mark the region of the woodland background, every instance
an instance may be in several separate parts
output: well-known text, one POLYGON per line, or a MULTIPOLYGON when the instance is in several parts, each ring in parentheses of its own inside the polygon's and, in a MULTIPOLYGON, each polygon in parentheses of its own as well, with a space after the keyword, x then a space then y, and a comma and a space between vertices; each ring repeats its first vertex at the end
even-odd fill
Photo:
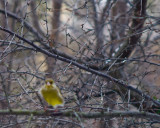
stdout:
POLYGON ((49 128, 54 127, 58 128, 62 127, 85 128, 89 127, 100 128, 160 128, 160 24, 160 4, 158 0, 0 0, 0 127, 5 128, 12 127, 18 128, 22 127, 35 128, 49 128), (45 78, 53 78, 60 89, 65 100, 65 106, 56 112, 51 109, 44 111, 43 107, 47 105, 39 95, 38 90, 44 83, 45 78))

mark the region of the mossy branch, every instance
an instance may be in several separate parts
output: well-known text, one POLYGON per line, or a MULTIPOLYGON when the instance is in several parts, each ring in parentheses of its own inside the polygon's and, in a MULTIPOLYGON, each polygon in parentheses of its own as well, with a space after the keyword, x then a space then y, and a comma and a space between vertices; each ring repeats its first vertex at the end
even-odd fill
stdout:
MULTIPOLYGON (((146 112, 142 112, 132 111, 125 112, 121 111, 116 111, 118 112, 76 112, 77 115, 82 118, 103 118, 101 117, 113 118, 117 117, 118 118, 123 117, 127 117, 144 118, 148 118, 158 120, 160 120, 160 115, 146 112)), ((55 116, 72 117, 76 117, 75 112, 73 111, 68 111, 54 112, 53 110, 51 111, 52 110, 47 111, 39 110, 40 111, 35 110, 31 111, 32 110, 18 110, 14 109, 11 111, 7 109, 5 110, 0 110, 0 114, 1 116, 4 115, 26 115, 31 116, 29 115, 38 116, 55 116)))

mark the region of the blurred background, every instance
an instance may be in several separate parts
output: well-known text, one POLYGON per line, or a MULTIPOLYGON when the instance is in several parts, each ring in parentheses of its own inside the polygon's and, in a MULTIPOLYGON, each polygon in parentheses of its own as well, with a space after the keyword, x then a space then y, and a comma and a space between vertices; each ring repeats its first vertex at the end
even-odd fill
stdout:
POLYGON ((38 89, 44 85, 45 78, 53 78, 56 84, 60 89, 65 101, 65 106, 59 110, 64 111, 69 111, 89 113, 96 112, 115 112, 119 111, 123 112, 140 111, 148 112, 159 115, 160 113, 160 106, 132 90, 120 85, 116 83, 115 79, 121 82, 125 82, 125 86, 131 86, 149 96, 154 100, 160 103, 160 25, 160 4, 158 0, 90 0, 0 0, 0 126, 4 128, 13 127, 17 128, 24 127, 41 128, 80 127, 109 128, 113 127, 118 128, 133 128, 137 127, 144 128, 160 128, 160 121, 156 119, 147 119, 144 117, 132 116, 120 117, 100 117, 82 118, 75 114, 76 117, 56 116, 55 117, 49 116, 30 116, 13 114, 3 115, 1 111, 14 109, 23 110, 31 110, 36 111, 43 110, 43 106, 47 104, 37 96, 38 89))

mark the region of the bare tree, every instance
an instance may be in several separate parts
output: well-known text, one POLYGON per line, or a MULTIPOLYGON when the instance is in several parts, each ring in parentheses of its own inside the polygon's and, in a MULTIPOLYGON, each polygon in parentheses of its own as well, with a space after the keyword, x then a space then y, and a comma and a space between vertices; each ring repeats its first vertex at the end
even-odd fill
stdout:
POLYGON ((80 127, 99 127, 106 128, 115 127, 119 128, 128 127, 143 127, 150 128, 155 127, 160 127, 160 88, 159 90, 160 82, 160 68, 159 17, 159 13, 158 0, 153 1, 141 0, 87 0, 83 1, 57 0, 18 1, 12 2, 13 1, 2 0, 0 8, 0 84, 0 127, 80 127), (44 84, 44 80, 49 77, 53 78, 60 89, 65 100, 65 106, 56 111, 52 108, 46 110, 42 109, 47 105, 38 93, 39 88, 44 84))

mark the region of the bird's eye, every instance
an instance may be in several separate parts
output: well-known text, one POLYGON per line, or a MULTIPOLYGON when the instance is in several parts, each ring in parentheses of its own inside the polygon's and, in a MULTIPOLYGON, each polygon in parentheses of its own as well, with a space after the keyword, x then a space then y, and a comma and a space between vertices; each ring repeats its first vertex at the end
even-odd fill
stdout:
POLYGON ((52 80, 51 82, 50 80, 50 84, 53 84, 52 80))

